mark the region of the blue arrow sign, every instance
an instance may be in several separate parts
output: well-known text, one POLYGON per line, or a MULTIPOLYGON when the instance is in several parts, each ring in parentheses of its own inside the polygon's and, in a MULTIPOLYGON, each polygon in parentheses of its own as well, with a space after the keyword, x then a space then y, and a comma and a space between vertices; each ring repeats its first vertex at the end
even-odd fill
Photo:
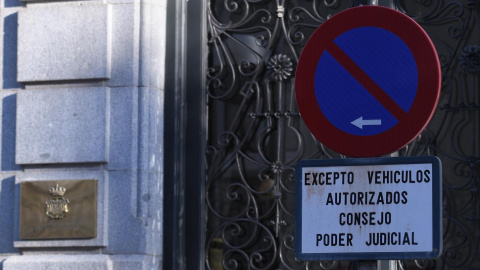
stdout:
POLYGON ((382 123, 381 119, 375 119, 369 120, 363 119, 363 116, 362 116, 350 123, 357 127, 361 129, 363 129, 363 126, 370 126, 381 125, 382 123))

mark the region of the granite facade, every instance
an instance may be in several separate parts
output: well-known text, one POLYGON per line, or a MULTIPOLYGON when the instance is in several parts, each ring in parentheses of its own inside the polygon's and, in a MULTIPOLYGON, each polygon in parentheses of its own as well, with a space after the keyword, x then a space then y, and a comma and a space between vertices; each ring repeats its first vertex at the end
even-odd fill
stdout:
POLYGON ((2 119, 0 129, 0 269, 157 269, 162 266, 163 212, 163 111, 165 59, 166 9, 167 0, 153 1, 122 0, 62 1, 36 1, 0 0, 0 15, 3 22, 0 27, 4 34, 0 38, 0 86, 0 114, 2 119), (19 240, 19 185, 24 181, 93 179, 98 179, 97 237, 92 239, 69 239, 19 240))

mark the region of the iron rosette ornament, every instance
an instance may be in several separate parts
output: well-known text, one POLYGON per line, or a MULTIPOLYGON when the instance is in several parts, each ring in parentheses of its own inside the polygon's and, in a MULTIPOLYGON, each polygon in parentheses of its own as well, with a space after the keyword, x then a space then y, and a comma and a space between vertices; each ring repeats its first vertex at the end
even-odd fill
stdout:
POLYGON ((459 58, 460 66, 466 71, 470 73, 479 73, 480 71, 480 45, 467 45, 460 54, 459 58))
POLYGON ((280 54, 276 54, 278 55, 275 55, 268 61, 267 66, 267 70, 269 71, 270 77, 271 78, 275 81, 280 82, 285 80, 289 78, 292 74, 293 68, 293 64, 289 57, 286 55, 280 54))

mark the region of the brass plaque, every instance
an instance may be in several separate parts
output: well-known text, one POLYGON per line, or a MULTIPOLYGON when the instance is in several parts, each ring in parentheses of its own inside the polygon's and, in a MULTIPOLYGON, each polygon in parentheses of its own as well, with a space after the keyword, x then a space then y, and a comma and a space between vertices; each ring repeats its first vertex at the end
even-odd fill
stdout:
POLYGON ((69 180, 47 181, 28 181, 20 183, 20 239, 64 239, 95 238, 97 225, 97 179, 91 180, 69 180))

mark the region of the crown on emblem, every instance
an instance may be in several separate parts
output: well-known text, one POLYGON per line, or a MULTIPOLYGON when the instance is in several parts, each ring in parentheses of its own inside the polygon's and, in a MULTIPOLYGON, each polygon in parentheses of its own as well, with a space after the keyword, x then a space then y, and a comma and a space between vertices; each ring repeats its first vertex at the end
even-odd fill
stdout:
POLYGON ((49 191, 52 196, 63 196, 66 191, 66 188, 62 187, 59 187, 59 186, 57 183, 55 187, 50 189, 49 191))

